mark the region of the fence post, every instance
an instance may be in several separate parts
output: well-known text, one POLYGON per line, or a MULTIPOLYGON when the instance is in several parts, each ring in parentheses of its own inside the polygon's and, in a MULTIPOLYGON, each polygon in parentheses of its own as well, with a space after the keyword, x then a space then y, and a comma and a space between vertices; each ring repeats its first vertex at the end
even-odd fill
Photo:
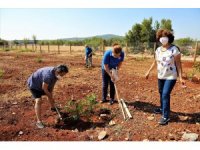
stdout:
POLYGON ((105 49, 105 45, 103 44, 105 44, 103 39, 102 42, 102 51, 104 56, 105 49))
POLYGON ((58 43, 58 54, 60 54, 60 45, 58 43))
POLYGON ((40 48, 40 53, 42 53, 41 46, 41 44, 39 44, 40 48))
POLYGON ((3 52, 5 49, 5 43, 3 43, 3 52))
POLYGON ((155 53, 156 49, 156 42, 154 42, 153 55, 155 53))
POLYGON ((34 44, 32 44, 32 51, 34 51, 34 44))
POLYGON ((69 46, 70 46, 70 55, 71 53, 71 49, 72 51, 71 46, 71 42, 69 46))
POLYGON ((126 42, 126 56, 128 56, 128 42, 126 42))
POLYGON ((196 61, 196 58, 198 46, 198 40, 196 43, 194 56, 194 61, 193 61, 195 65, 196 61))
POLYGON ((50 47, 48 42, 48 53, 50 53, 50 47))

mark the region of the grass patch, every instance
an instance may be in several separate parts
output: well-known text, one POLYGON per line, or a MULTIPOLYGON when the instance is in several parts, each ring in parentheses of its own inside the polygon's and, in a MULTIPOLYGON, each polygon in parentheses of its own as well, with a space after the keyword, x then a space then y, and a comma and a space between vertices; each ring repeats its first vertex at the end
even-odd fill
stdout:
POLYGON ((18 51, 23 52, 32 52, 32 49, 21 49, 18 51))
POLYGON ((43 61, 42 57, 37 57, 36 60, 37 63, 42 63, 43 61))

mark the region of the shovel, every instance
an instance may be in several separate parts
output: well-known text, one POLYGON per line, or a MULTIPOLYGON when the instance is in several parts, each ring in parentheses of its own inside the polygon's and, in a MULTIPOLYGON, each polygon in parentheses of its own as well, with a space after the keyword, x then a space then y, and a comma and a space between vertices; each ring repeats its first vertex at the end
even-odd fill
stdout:
POLYGON ((61 115, 57 107, 55 107, 57 113, 60 121, 63 120, 61 115))

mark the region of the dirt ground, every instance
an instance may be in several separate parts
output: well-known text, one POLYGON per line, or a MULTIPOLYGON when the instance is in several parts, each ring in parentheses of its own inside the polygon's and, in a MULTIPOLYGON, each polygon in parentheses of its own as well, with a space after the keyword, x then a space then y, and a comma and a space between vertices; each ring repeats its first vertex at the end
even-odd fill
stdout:
MULTIPOLYGON (((103 104, 97 104, 99 108, 107 108, 112 112, 105 118, 100 117, 98 113, 99 110, 90 116, 90 120, 83 118, 76 122, 67 121, 65 125, 61 126, 55 123, 56 113, 51 112, 49 103, 45 97, 43 98, 42 111, 42 118, 47 128, 41 129, 36 128, 35 123, 36 119, 34 111, 34 102, 26 85, 27 78, 35 71, 39 68, 46 66, 54 66, 63 63, 68 64, 70 71, 62 80, 58 81, 55 88, 54 97, 62 112, 64 112, 64 107, 67 101, 71 99, 79 100, 92 93, 96 94, 98 102, 101 100, 101 90, 102 86, 101 71, 101 56, 94 56, 94 67, 90 69, 84 67, 84 63, 83 56, 78 55, 70 56, 64 55, 27 53, 5 52, 0 52, 0 67, 3 72, 0 78, 0 140, 3 141, 97 141, 99 132, 104 130, 108 133, 104 141, 169 141, 180 141, 184 132, 191 133, 189 132, 200 134, 200 84, 199 75, 192 81, 186 79, 186 74, 192 70, 192 62, 183 61, 183 67, 184 75, 186 80, 187 88, 183 88, 178 81, 171 95, 171 120, 168 125, 164 126, 157 125, 161 115, 153 113, 153 110, 159 106, 159 97, 158 93, 156 71, 153 72, 148 81, 143 76, 153 60, 149 58, 143 59, 138 59, 134 57, 127 57, 120 71, 120 80, 118 84, 119 95, 126 101, 133 118, 132 120, 124 121, 121 112, 117 103, 111 106, 107 103, 103 104), (112 126, 108 125, 112 119, 116 124, 112 126)), ((200 141, 200 135, 197 140, 200 141)))

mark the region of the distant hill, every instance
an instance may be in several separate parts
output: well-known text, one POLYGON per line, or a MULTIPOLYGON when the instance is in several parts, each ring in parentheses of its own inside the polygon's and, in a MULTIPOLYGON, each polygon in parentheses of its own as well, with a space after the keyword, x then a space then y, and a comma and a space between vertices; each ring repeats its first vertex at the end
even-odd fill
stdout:
POLYGON ((106 40, 113 38, 123 38, 123 36, 116 35, 112 34, 102 34, 104 35, 99 35, 88 37, 79 37, 67 38, 59 39, 62 40, 75 41, 79 41, 92 38, 95 37, 102 38, 106 40))
MULTIPOLYGON (((99 35, 87 37, 76 37, 68 38, 54 39, 49 40, 50 41, 55 40, 59 40, 74 41, 81 41, 87 39, 89 39, 95 37, 102 38, 106 40, 113 38, 124 38, 124 36, 122 36, 111 34, 102 34, 104 35, 99 35)), ((23 43, 23 40, 15 40, 21 44, 23 43)), ((29 43, 32 44, 33 42, 32 38, 31 40, 30 38, 29 43)), ((41 39, 43 40, 47 40, 49 39, 41 39)), ((41 40, 40 38, 39 42, 41 40)))

